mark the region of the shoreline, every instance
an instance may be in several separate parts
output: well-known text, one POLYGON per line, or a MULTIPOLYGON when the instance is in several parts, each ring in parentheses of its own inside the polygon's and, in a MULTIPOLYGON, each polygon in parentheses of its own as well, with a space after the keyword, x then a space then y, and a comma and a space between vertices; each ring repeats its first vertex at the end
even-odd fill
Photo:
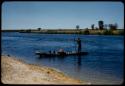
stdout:
POLYGON ((117 35, 120 36, 124 35, 124 29, 115 29, 117 30, 103 29, 104 30, 97 29, 91 30, 93 29, 44 29, 40 30, 34 29, 21 29, 17 30, 2 30, 2 32, 14 32, 25 33, 29 33, 44 34, 72 34, 87 35, 110 35, 114 36, 112 35, 117 36, 117 35))
POLYGON ((2 55, 1 58, 1 80, 3 84, 69 84, 73 85, 72 84, 80 85, 87 84, 91 84, 80 80, 74 79, 69 76, 65 75, 64 73, 59 70, 54 68, 41 66, 34 64, 29 64, 22 60, 16 58, 12 56, 10 56, 2 55))

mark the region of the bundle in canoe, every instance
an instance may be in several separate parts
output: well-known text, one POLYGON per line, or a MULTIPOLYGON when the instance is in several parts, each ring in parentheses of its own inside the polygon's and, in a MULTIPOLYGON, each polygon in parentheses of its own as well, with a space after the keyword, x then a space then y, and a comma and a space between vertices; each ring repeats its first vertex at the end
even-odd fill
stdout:
POLYGON ((40 57, 44 57, 42 56, 47 57, 45 56, 49 57, 62 56, 74 56, 87 55, 89 53, 87 52, 78 52, 80 53, 76 52, 70 52, 58 53, 51 53, 39 52, 40 51, 36 52, 36 55, 39 55, 40 57))

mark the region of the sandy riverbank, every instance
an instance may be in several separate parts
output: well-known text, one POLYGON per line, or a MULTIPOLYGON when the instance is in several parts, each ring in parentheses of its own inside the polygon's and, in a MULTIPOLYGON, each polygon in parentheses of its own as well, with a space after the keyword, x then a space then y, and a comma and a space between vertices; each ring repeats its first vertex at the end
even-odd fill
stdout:
POLYGON ((58 70, 51 68, 41 66, 30 64, 25 63, 25 62, 18 59, 13 58, 15 57, 1 56, 1 71, 2 79, 1 77, 2 83, 7 84, 88 84, 82 81, 82 82, 79 80, 77 80, 65 75, 61 72, 58 70))

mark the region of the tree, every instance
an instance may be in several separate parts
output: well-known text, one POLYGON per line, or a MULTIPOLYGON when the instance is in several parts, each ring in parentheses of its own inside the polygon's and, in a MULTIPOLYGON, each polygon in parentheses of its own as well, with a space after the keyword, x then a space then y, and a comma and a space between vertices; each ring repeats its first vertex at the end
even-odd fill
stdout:
POLYGON ((109 24, 109 29, 112 30, 116 30, 118 26, 116 22, 115 24, 109 24))
POLYGON ((104 28, 103 29, 104 25, 104 23, 101 19, 99 22, 98 20, 98 25, 100 30, 103 30, 104 28))
POLYGON ((97 29, 99 28, 95 27, 96 30, 99 30, 97 29))
POLYGON ((94 24, 91 25, 92 30, 94 30, 94 24))
POLYGON ((42 28, 38 28, 38 31, 42 30, 40 29, 42 28))
POLYGON ((106 24, 104 24, 104 28, 107 29, 108 25, 106 24))
POLYGON ((108 25, 110 30, 111 30, 113 26, 114 25, 110 24, 108 25))
POLYGON ((116 22, 114 25, 116 30, 117 28, 118 30, 118 24, 116 22))
POLYGON ((78 25, 76 25, 76 29, 79 30, 80 26, 78 25))

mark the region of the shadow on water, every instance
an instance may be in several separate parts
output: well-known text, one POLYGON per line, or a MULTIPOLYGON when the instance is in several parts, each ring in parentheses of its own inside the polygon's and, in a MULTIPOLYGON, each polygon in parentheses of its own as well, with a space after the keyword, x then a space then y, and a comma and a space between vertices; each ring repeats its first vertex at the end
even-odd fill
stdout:
POLYGON ((76 61, 73 63, 77 66, 77 70, 80 71, 82 67, 82 61, 83 57, 80 55, 76 56, 72 56, 74 57, 67 56, 63 56, 59 57, 61 56, 49 57, 45 56, 47 57, 41 56, 43 57, 38 56, 38 60, 45 60, 45 59, 49 61, 57 61, 57 60, 61 62, 63 62, 68 58, 72 58, 76 61))
POLYGON ((53 57, 49 56, 51 57, 47 56, 43 56, 37 55, 37 58, 40 59, 53 59, 57 58, 61 60, 62 59, 66 58, 66 56, 51 56, 53 57))

